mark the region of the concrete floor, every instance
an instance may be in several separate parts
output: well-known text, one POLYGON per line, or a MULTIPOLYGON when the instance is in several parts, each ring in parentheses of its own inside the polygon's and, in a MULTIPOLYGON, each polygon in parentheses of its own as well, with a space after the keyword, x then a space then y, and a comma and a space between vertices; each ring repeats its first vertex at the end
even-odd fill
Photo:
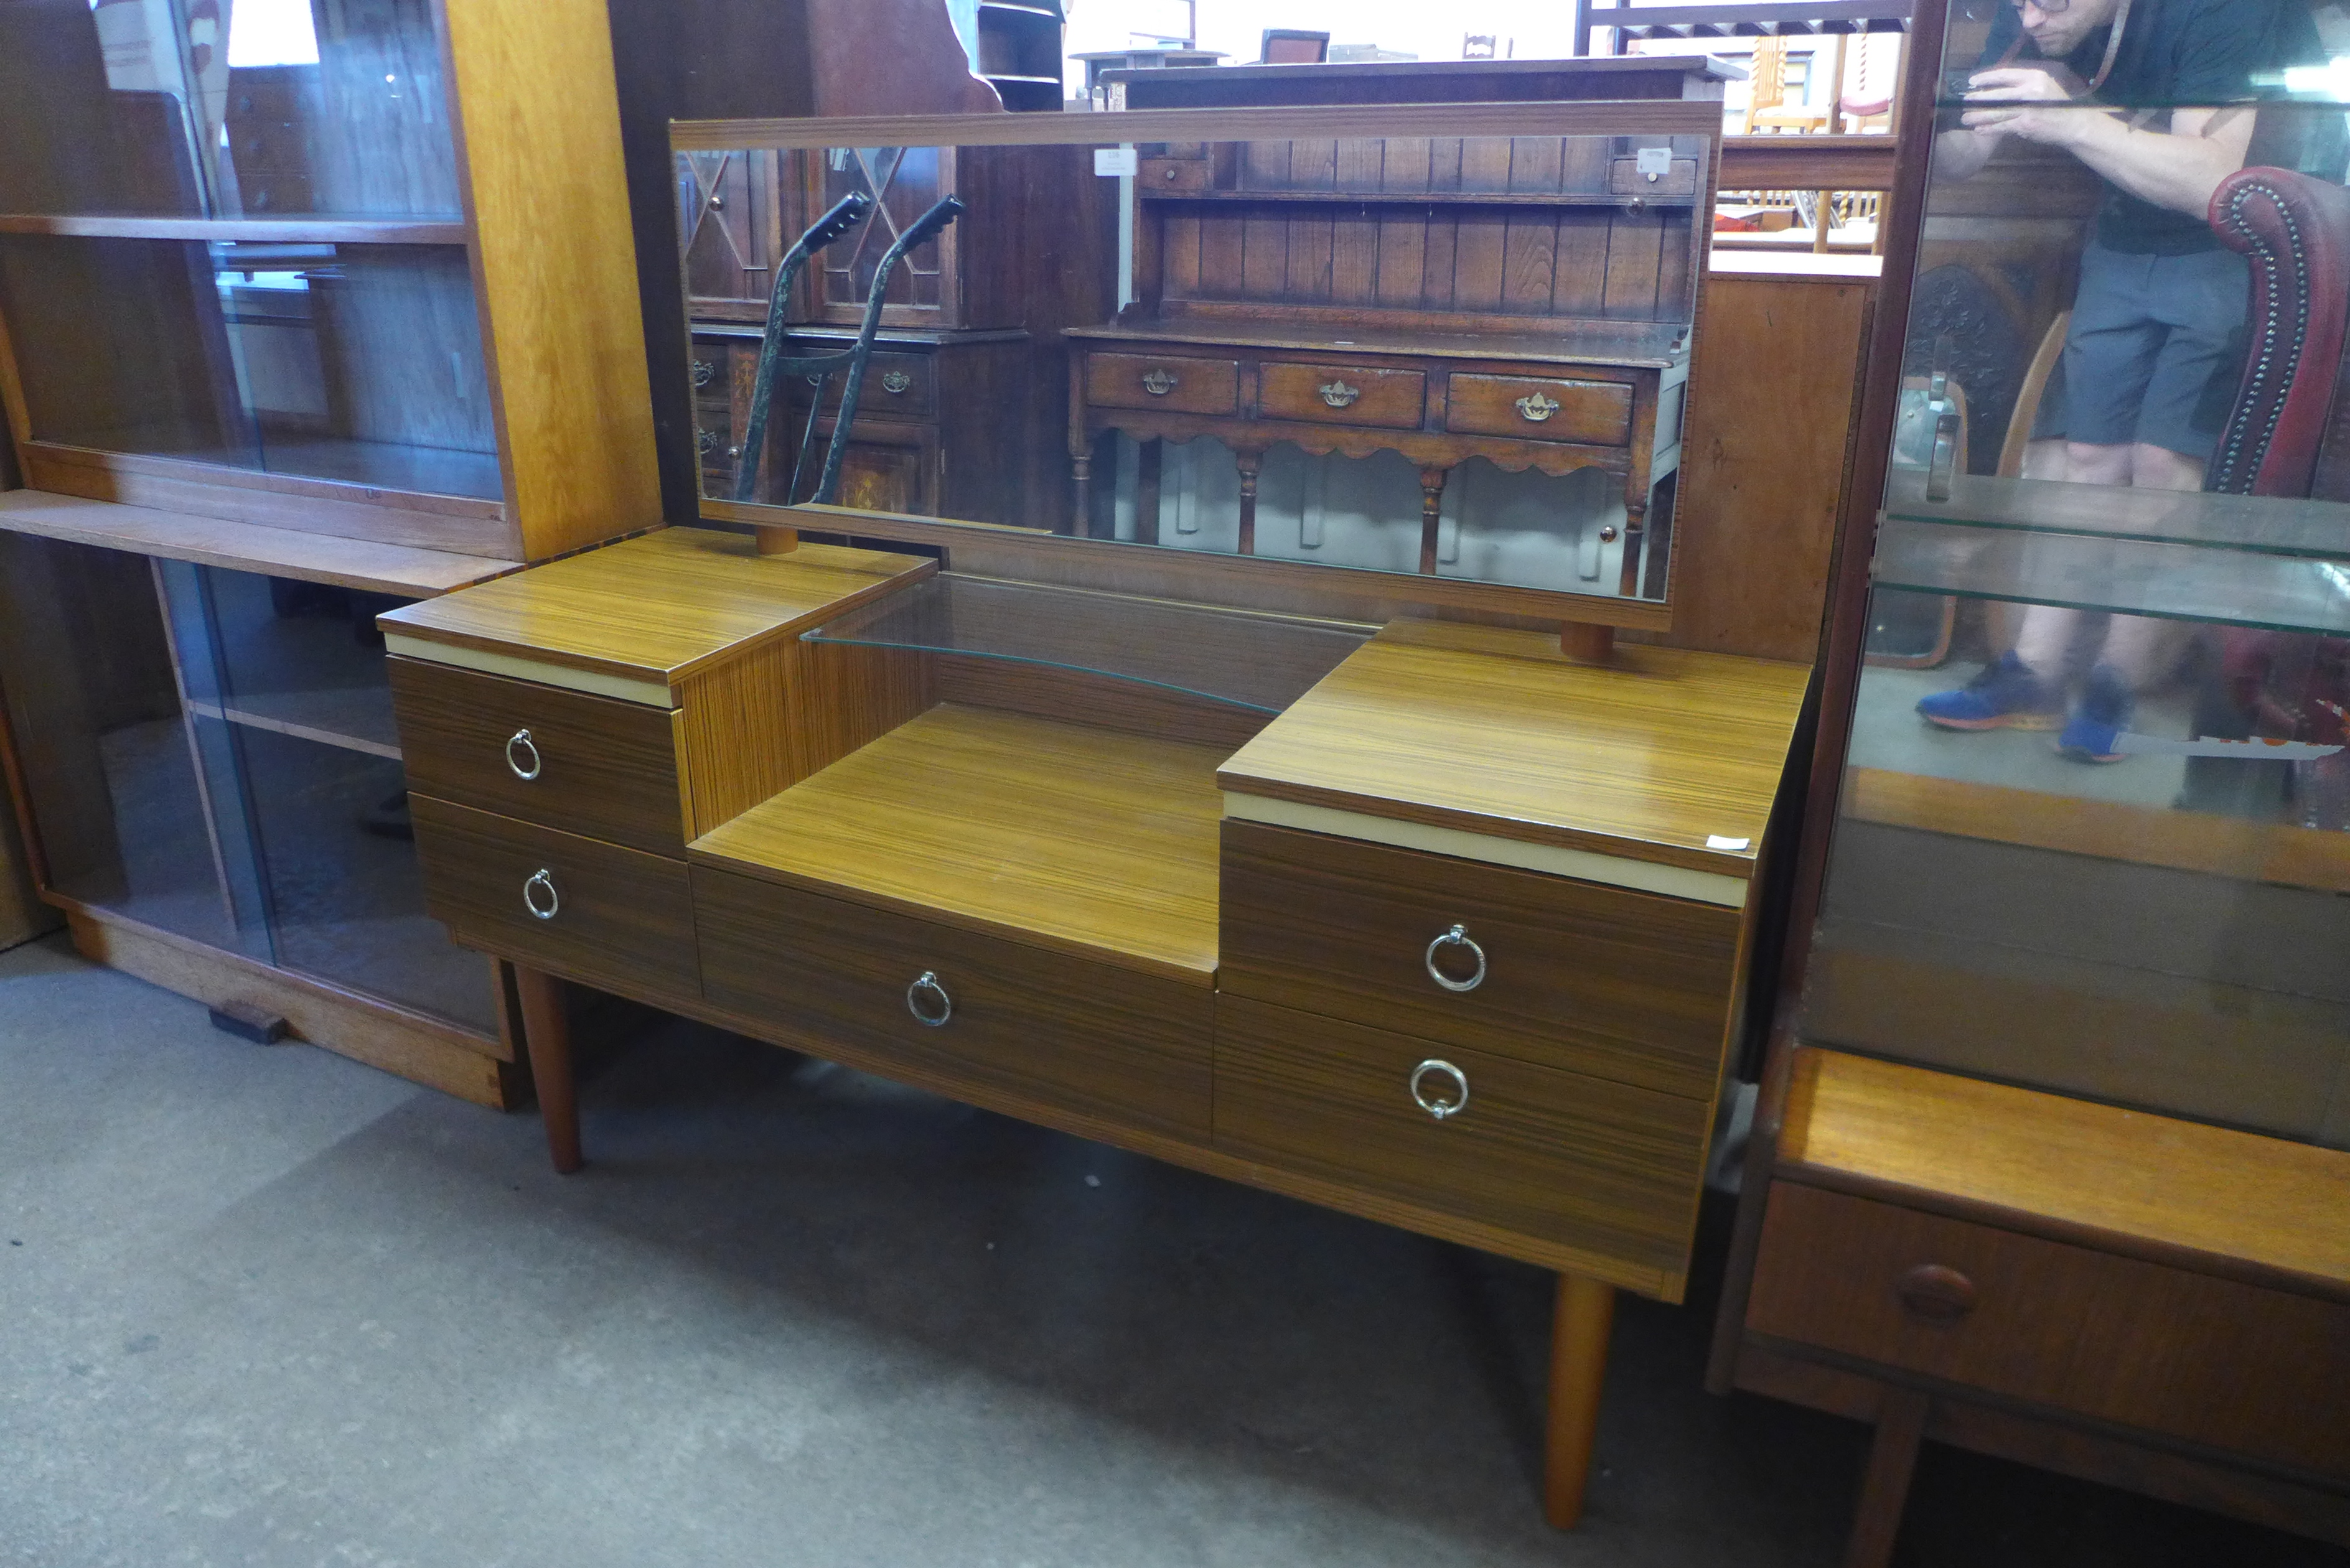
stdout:
MULTIPOLYGON (((0 959, 0 1563, 78 1565, 1812 1565, 1834 1563, 1864 1443, 1857 1427, 1767 1401, 1701 1393, 1711 1284, 1686 1309, 1624 1303, 1587 1523, 1573 1535, 1548 1532, 1534 1501, 1547 1278, 1527 1269, 1049 1134, 697 1028, 673 1024, 632 1042, 584 1086, 591 1167, 567 1180, 550 1172, 535 1117, 488 1114, 311 1048, 253 1046, 211 1031, 194 1004, 81 962, 53 940, 0 959)), ((1905 1568, 2342 1564, 2345 1553, 1994 1461, 1929 1449, 1902 1542, 1905 1568)))

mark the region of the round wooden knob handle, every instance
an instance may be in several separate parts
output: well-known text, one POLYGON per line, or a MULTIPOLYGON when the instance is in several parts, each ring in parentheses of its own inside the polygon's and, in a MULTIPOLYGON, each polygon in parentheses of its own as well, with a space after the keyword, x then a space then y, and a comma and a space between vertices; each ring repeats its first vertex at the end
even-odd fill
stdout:
POLYGON ((1971 1314, 1978 1303, 1978 1288, 1967 1275, 1948 1266, 1929 1263, 1913 1267, 1902 1276, 1896 1290, 1906 1309, 1914 1315, 1935 1323, 1954 1323, 1971 1314))

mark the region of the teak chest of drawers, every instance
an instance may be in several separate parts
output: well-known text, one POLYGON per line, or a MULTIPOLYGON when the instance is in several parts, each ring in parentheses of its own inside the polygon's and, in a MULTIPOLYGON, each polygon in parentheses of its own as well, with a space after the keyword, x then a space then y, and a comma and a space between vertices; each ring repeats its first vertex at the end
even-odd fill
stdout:
MULTIPOLYGON (((1546 1506, 1562 1524, 1579 1511, 1615 1287, 1679 1300, 1727 1052, 1739 1036, 1761 855, 1807 672, 1797 666, 1637 647, 1607 669, 1568 664, 1544 634, 1409 620, 1369 633, 1285 711, 1167 718, 1164 689, 1126 706, 1133 684, 938 649, 804 639, 801 633, 882 596, 947 587, 932 561, 811 545, 773 556, 730 535, 672 529, 386 616, 432 908, 461 938, 524 966, 527 1041, 558 1166, 580 1159, 556 982, 573 980, 1080 1135, 1558 1271, 1546 1506)), ((1139 601, 1085 595, 1107 626, 1139 601)))

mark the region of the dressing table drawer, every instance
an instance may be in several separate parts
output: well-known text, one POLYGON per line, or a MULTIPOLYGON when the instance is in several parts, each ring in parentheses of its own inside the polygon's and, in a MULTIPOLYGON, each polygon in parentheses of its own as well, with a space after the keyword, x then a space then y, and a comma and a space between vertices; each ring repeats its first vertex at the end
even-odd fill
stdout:
MULTIPOLYGON (((926 419, 933 415, 937 406, 937 368, 931 355, 876 349, 872 354, 861 388, 858 410, 859 419, 884 418, 926 419)), ((827 413, 837 412, 846 391, 847 371, 837 369, 824 378, 823 408, 827 413)), ((790 401, 804 419, 807 401, 814 389, 805 376, 785 380, 790 401)), ((789 433, 796 439, 798 431, 795 426, 789 433)))
POLYGON ((1088 402, 1103 406, 1214 415, 1233 415, 1238 410, 1239 365, 1237 360, 1170 355, 1088 354, 1086 363, 1086 393, 1088 402))
POLYGON ((411 802, 429 910, 463 943, 647 998, 691 998, 699 994, 691 902, 686 867, 681 862, 569 835, 413 794, 411 802))
POLYGON ((671 711, 408 659, 388 660, 408 781, 421 794, 576 834, 675 857, 681 854, 685 836, 671 711))
POLYGON ((1259 411, 1263 418, 1397 429, 1416 429, 1421 424, 1427 376, 1421 371, 1267 362, 1259 367, 1259 411))
POLYGON ((1674 1094, 1710 1099, 1720 1076, 1741 925, 1738 910, 1561 877, 1229 818, 1222 826, 1219 987, 1224 992, 1674 1094))
POLYGON ((1517 1236, 1568 1246, 1677 1281, 1686 1267, 1706 1148, 1710 1104, 1251 1002, 1227 993, 1217 997, 1215 1143, 1219 1151, 1372 1191, 1517 1236))
POLYGON ((1447 429, 1455 432, 1572 443, 1622 446, 1629 441, 1633 400, 1631 387, 1616 382, 1453 374, 1449 379, 1447 429))
POLYGON ((707 1000, 719 1008, 1027 1100, 1042 1100, 1084 1115, 1193 1137, 1208 1134, 1211 1060, 1212 992, 1208 989, 697 865, 691 873, 707 1000))

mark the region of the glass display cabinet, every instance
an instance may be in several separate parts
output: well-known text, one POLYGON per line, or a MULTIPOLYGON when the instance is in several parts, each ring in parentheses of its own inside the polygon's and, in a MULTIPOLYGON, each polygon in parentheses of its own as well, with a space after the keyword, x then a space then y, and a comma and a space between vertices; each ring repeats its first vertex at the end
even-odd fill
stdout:
POLYGON ((2350 302, 2350 82, 2298 3, 2187 8, 1929 0, 1916 17, 1883 289, 1846 513, 1781 1015, 1764 1073, 1710 1380, 1857 1417, 1876 1428, 1846 1562, 1887 1563, 1925 1437, 2350 1543, 2350 384, 2344 330, 2350 302))
POLYGON ((0 14, 0 389, 23 487, 0 493, 0 627, 5 744, 44 896, 66 911, 85 953, 476 1101, 510 1105, 526 1085, 491 971, 423 913, 376 612, 660 522, 607 16, 584 0, 22 1, 0 14))

